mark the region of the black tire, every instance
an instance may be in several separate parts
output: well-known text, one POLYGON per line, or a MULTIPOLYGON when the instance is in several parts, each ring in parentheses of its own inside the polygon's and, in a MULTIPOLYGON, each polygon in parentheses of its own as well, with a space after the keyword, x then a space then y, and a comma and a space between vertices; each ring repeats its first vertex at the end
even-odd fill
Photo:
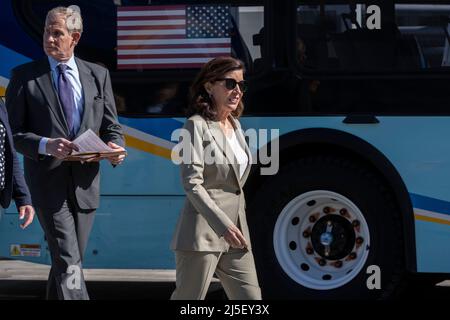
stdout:
POLYGON ((251 231, 252 243, 260 285, 265 299, 381 299, 397 296, 403 286, 405 273, 404 262, 404 246, 400 215, 392 195, 382 179, 367 166, 355 160, 334 156, 312 156, 299 159, 281 168, 278 174, 267 179, 250 200, 248 207, 248 219, 251 231), (273 238, 274 228, 279 214, 291 200, 299 195, 314 190, 328 190, 345 196, 355 204, 363 214, 370 230, 370 251, 364 266, 352 280, 339 288, 324 290, 309 289, 292 280, 283 270, 278 261, 274 251, 273 238), (378 265, 381 270, 381 289, 368 290, 366 282, 369 276, 366 271, 369 265, 378 265))

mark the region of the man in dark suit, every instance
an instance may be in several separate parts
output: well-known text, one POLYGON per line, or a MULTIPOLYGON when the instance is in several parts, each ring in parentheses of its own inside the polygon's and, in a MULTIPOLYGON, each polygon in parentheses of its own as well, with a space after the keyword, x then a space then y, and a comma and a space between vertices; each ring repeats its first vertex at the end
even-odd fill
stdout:
MULTIPOLYGON (((47 14, 43 39, 43 46, 47 57, 42 60, 33 62, 17 67, 13 72, 6 96, 6 103, 17 150, 25 156, 25 177, 30 189, 39 220, 45 232, 52 259, 52 266, 47 287, 47 299, 89 299, 82 272, 82 261, 93 222, 95 209, 99 207, 99 158, 89 162, 71 162, 61 160, 78 148, 71 141, 89 129, 97 133, 104 142, 114 149, 123 150, 124 141, 122 129, 118 122, 109 73, 105 68, 74 57, 74 49, 80 39, 82 31, 82 18, 77 6, 54 8, 47 14)), ((114 166, 120 164, 124 158, 124 154, 108 158, 114 166)))
POLYGON ((12 198, 14 200, 19 213, 19 217, 21 220, 26 219, 20 226, 24 229, 32 223, 35 214, 34 209, 31 204, 31 198, 29 190, 25 182, 14 147, 12 135, 5 106, 0 102, 0 205, 4 208, 9 207, 12 198))

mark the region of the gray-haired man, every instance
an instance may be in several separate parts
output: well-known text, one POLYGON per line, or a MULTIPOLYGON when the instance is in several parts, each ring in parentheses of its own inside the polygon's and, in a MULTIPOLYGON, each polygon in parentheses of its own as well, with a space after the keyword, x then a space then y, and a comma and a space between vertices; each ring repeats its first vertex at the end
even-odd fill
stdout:
MULTIPOLYGON (((122 151, 124 143, 122 129, 118 122, 109 73, 105 68, 74 57, 74 49, 80 39, 82 31, 82 20, 78 7, 60 7, 53 9, 47 14, 43 39, 43 45, 47 58, 20 66, 13 70, 12 77, 6 93, 6 102, 16 149, 24 155, 25 177, 31 191, 33 203, 37 209, 38 218, 44 230, 51 254, 52 264, 47 287, 47 299, 89 299, 82 272, 82 262, 88 239, 93 224, 95 211, 99 204, 99 166, 98 159, 87 163, 62 161, 63 158, 78 148, 70 141, 89 129, 99 134, 100 138, 114 148, 122 151)), ((114 165, 120 164, 125 156, 120 155, 108 159, 114 165)))

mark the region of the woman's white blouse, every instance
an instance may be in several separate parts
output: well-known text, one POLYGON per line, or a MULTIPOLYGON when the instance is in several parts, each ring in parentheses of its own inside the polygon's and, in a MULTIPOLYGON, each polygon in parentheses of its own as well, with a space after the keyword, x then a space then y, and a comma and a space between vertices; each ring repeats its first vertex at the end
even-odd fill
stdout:
POLYGON ((239 174, 241 179, 248 165, 248 157, 243 147, 239 142, 235 133, 235 130, 232 130, 232 134, 231 137, 226 137, 229 144, 237 160, 237 162, 239 166, 239 174))

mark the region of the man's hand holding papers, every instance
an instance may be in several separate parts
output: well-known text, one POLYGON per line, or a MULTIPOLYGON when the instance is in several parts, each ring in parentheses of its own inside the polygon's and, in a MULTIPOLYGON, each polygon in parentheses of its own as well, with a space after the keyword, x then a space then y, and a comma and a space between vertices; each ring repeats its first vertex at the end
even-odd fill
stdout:
POLYGON ((124 148, 112 142, 108 142, 108 145, 103 142, 90 128, 71 143, 79 149, 77 151, 73 150, 71 154, 68 155, 63 159, 67 161, 71 161, 92 162, 99 161, 103 159, 108 159, 113 165, 117 165, 121 163, 127 154, 124 148))

